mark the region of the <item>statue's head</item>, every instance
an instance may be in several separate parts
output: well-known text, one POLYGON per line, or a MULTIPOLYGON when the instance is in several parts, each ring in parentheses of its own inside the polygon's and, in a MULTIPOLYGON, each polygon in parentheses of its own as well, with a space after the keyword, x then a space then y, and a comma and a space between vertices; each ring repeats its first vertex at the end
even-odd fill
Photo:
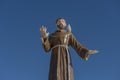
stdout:
POLYGON ((59 29, 64 29, 67 24, 64 18, 59 18, 56 20, 56 24, 59 29))

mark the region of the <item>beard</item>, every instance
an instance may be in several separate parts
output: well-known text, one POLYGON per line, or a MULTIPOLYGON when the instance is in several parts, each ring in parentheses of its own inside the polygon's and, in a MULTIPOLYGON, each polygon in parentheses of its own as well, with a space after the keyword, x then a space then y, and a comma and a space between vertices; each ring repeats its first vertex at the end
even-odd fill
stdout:
POLYGON ((62 24, 60 24, 56 26, 60 29, 64 29, 66 27, 62 24))

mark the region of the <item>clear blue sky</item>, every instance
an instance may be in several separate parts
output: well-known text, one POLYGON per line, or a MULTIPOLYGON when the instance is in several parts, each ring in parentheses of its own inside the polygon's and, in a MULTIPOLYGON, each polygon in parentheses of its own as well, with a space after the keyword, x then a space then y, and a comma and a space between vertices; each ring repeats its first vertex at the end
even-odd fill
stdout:
POLYGON ((85 46, 90 49, 95 49, 99 50, 99 54, 93 55, 90 58, 87 62, 81 59, 72 48, 70 48, 71 50, 72 60, 74 71, 75 80, 120 80, 120 46, 120 1, 118 0, 0 0, 0 80, 47 80, 48 76, 49 67, 51 51, 47 55, 43 50, 40 38, 41 36, 39 30, 39 29, 41 25, 45 25, 50 33, 55 31, 56 30, 55 21, 57 18, 62 17, 66 19, 68 24, 71 24, 73 33, 76 37, 79 42, 85 46))

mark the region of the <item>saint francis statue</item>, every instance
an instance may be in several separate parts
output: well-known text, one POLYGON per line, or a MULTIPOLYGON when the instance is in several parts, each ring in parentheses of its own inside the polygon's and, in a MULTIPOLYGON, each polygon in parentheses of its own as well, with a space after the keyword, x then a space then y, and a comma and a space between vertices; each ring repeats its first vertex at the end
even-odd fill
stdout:
POLYGON ((45 51, 48 52, 51 50, 52 50, 50 65, 49 76, 48 80, 74 80, 73 69, 71 61, 70 51, 69 50, 69 46, 70 46, 77 52, 79 56, 85 60, 89 60, 88 59, 91 54, 95 54, 99 52, 96 50, 90 50, 85 47, 78 42, 75 37, 71 32, 71 28, 69 24, 67 31, 66 29, 65 31, 65 28, 67 24, 64 18, 59 18, 56 20, 56 24, 58 28, 58 30, 53 33, 49 36, 48 37, 47 28, 45 27, 41 27, 40 30, 42 37, 42 43, 45 51))

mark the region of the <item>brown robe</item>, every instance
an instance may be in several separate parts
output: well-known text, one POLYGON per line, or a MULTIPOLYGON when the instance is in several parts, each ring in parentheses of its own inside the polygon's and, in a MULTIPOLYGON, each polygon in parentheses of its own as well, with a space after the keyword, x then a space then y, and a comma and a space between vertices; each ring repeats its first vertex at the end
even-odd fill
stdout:
POLYGON ((80 44, 76 39, 72 33, 68 32, 65 30, 57 30, 57 31, 52 34, 51 34, 49 38, 46 38, 42 39, 44 48, 45 51, 47 52, 51 50, 52 50, 50 65, 49 75, 49 79, 47 80, 74 80, 73 70, 72 66, 71 59, 69 51, 68 46, 72 46, 73 49, 74 47, 74 49, 78 54, 80 57, 86 60, 88 59, 89 55, 87 54, 88 50, 89 49, 87 49, 80 44))

